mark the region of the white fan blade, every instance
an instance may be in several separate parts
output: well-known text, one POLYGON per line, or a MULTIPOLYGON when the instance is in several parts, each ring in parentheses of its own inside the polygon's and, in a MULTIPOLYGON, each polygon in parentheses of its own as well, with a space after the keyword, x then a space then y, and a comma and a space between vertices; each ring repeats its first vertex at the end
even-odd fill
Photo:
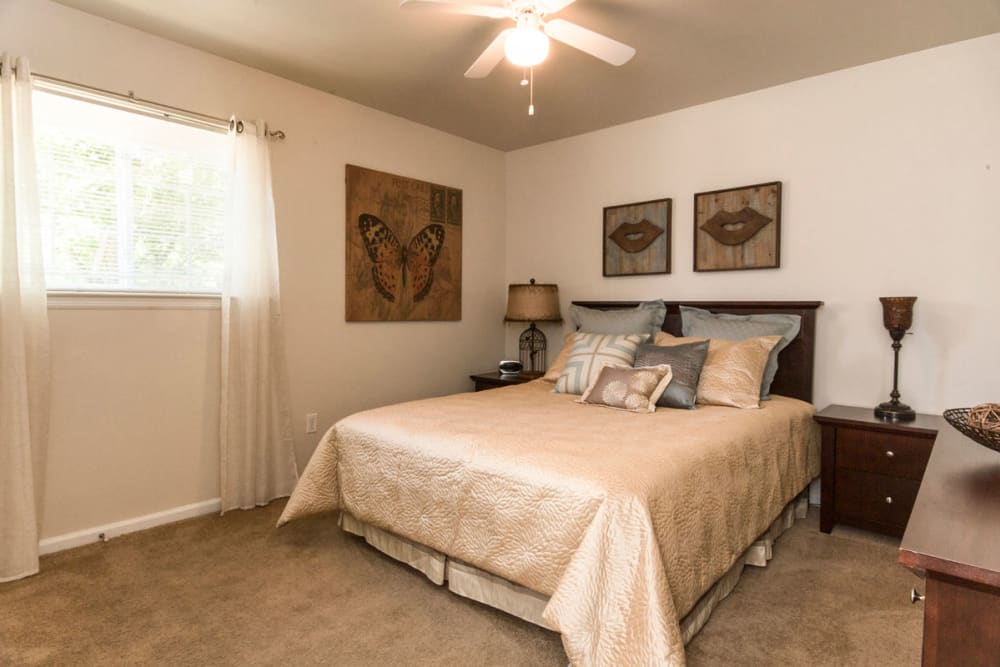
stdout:
POLYGON ((497 19, 512 18, 509 10, 503 7, 462 2, 462 0, 400 0, 400 7, 415 9, 431 9, 441 12, 459 14, 480 16, 497 19))
POLYGON ((546 14, 553 14, 560 11, 574 2, 576 0, 539 0, 539 5, 546 14))
POLYGON ((512 28, 501 31, 486 49, 466 72, 464 77, 471 78, 483 78, 489 75, 496 66, 505 56, 504 46, 507 36, 515 29, 512 28))
POLYGON ((545 23, 544 32, 550 37, 616 66, 622 65, 629 61, 636 53, 634 48, 603 35, 561 19, 554 19, 545 23))

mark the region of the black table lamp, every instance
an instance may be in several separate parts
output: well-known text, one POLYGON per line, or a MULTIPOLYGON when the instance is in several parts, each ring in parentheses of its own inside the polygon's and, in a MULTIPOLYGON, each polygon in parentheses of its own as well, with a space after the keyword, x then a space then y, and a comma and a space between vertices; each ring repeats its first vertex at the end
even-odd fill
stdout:
POLYGON ((536 322, 561 322, 557 284, 536 284, 532 277, 529 284, 513 284, 509 285, 505 322, 530 322, 530 326, 520 335, 519 342, 520 360, 525 367, 533 372, 546 370, 546 337, 542 331, 536 327, 536 322))
POLYGON ((883 322, 891 337, 894 354, 893 388, 890 394, 891 401, 880 403, 874 410, 875 416, 886 421, 909 421, 915 419, 915 411, 909 406, 899 401, 900 395, 898 388, 898 370, 899 352, 902 346, 900 342, 912 324, 913 310, 917 297, 879 297, 883 310, 883 322))

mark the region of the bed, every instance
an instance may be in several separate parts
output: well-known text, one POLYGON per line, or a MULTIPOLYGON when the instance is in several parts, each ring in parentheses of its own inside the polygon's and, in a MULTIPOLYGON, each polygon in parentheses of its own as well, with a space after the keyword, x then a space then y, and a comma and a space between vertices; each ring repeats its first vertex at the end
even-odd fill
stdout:
MULTIPOLYGON (((745 562, 766 563, 773 540, 803 508, 803 492, 819 471, 818 440, 811 401, 816 302, 683 302, 707 310, 740 314, 783 312, 802 316, 800 335, 781 353, 772 399, 757 411, 705 405, 691 411, 662 409, 644 416, 575 403, 576 396, 554 393, 544 380, 484 392, 460 394, 377 408, 341 419, 321 440, 278 524, 319 511, 340 510, 341 526, 453 590, 558 631, 573 665, 684 665, 684 643, 703 625, 714 604, 732 589, 745 562)), ((678 302, 669 302, 664 331, 680 334, 678 302)), ((635 307, 635 302, 578 302, 605 309, 635 307)))

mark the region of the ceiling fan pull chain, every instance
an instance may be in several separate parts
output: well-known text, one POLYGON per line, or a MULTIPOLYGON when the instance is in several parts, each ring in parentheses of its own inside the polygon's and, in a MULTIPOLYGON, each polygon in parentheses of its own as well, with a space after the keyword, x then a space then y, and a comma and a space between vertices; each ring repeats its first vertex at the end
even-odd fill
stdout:
POLYGON ((528 115, 533 116, 535 111, 533 101, 533 93, 534 71, 534 67, 530 67, 529 92, 529 104, 528 115))
POLYGON ((528 76, 528 72, 527 68, 523 68, 522 78, 520 82, 521 87, 522 86, 527 86, 529 85, 528 76))

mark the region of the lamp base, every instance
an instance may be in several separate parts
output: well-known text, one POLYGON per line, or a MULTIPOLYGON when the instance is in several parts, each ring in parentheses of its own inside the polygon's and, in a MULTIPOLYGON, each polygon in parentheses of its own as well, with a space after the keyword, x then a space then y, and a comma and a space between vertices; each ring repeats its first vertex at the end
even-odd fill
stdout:
POLYGON ((875 407, 874 412, 874 416, 885 421, 897 422, 914 420, 916 416, 915 410, 903 403, 889 401, 891 402, 884 402, 875 407))
POLYGON ((520 335, 519 340, 520 359, 523 368, 527 368, 530 372, 545 371, 546 365, 546 338, 543 332, 537 328, 535 323, 531 322, 530 326, 520 335))

